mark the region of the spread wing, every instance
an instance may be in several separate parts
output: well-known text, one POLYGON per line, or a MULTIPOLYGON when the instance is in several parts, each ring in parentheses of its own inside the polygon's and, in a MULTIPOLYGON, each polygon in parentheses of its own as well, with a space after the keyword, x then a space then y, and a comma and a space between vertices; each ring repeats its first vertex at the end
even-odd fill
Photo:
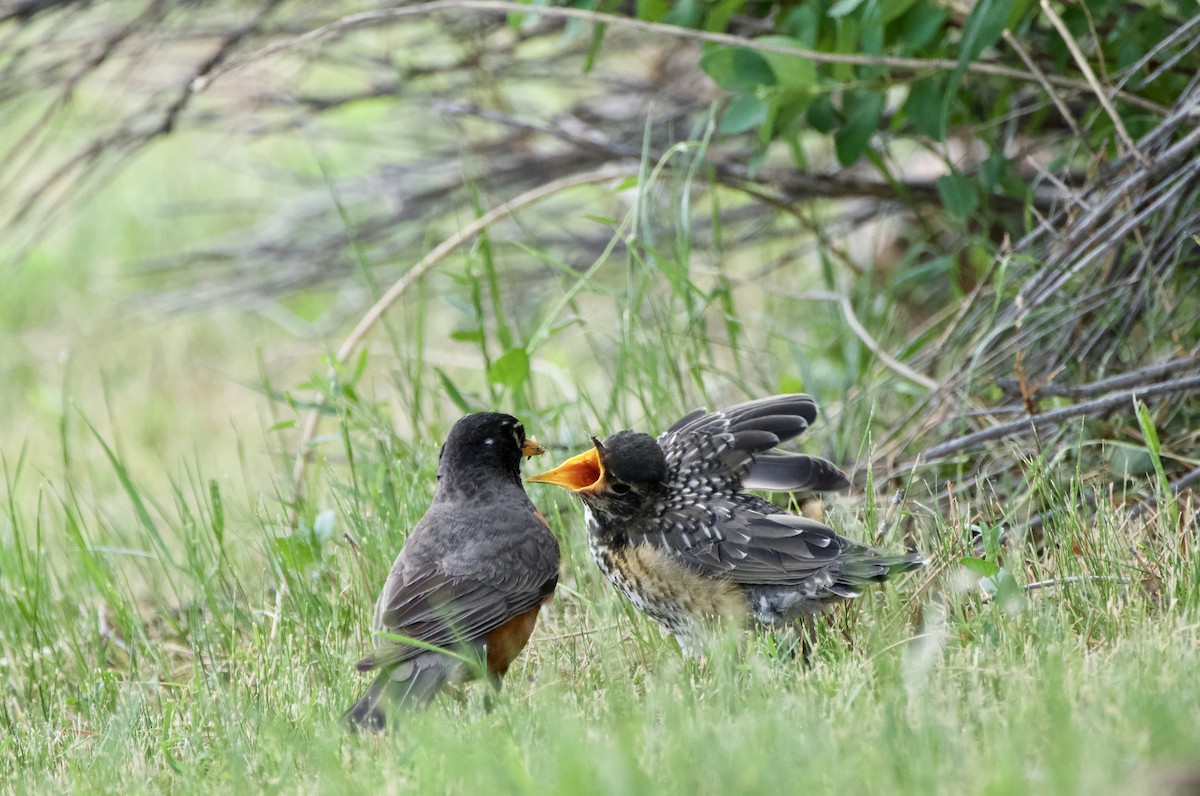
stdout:
POLYGON ((849 486, 849 480, 834 464, 823 458, 775 449, 778 445, 801 435, 817 417, 817 405, 807 394, 773 396, 741 404, 716 412, 697 410, 680 419, 658 438, 669 464, 678 463, 686 470, 681 475, 717 478, 734 489, 745 488, 772 491, 826 491, 843 489, 849 486))
MULTIPOLYGON (((417 527, 393 569, 376 606, 375 632, 403 636, 441 648, 451 648, 479 641, 514 618, 535 607, 552 594, 557 584, 559 554, 557 541, 536 517, 522 518, 538 525, 519 535, 494 528, 494 533, 480 534, 472 551, 459 544, 445 545, 441 556, 422 555, 421 527, 417 527)), ((357 664, 360 671, 407 661, 425 650, 381 635, 376 649, 357 664)))
MULTIPOLYGON (((880 566, 888 566, 871 549, 845 539, 818 522, 784 513, 760 498, 742 491, 747 487, 773 490, 836 489, 848 487, 846 476, 832 463, 817 457, 775 450, 775 445, 800 435, 817 416, 816 405, 808 395, 785 395, 761 399, 707 414, 702 409, 683 418, 658 437, 668 462, 668 485, 653 522, 642 529, 631 529, 631 541, 668 549, 687 565, 744 584, 803 585, 836 569, 855 582, 868 578, 880 566)), ((836 588, 840 578, 829 578, 836 588)))

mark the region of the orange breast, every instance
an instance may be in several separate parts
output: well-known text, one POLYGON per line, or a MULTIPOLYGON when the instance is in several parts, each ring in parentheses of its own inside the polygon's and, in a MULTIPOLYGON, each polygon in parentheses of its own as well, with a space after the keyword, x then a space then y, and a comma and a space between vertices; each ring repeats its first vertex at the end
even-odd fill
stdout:
POLYGON ((544 602, 513 618, 489 634, 486 641, 487 649, 486 665, 491 674, 502 676, 506 673, 510 665, 525 647, 535 627, 538 613, 544 602))

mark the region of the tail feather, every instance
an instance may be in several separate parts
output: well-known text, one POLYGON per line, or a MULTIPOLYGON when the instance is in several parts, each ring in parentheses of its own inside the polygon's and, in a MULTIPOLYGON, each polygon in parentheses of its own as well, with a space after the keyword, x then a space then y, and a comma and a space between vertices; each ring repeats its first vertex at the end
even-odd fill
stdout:
POLYGON ((386 729, 389 714, 398 709, 420 709, 426 707, 448 679, 454 662, 444 656, 433 653, 403 663, 380 672, 360 699, 343 715, 343 723, 350 732, 380 732, 386 729))
POLYGON ((839 574, 840 579, 849 584, 883 581, 900 574, 926 566, 927 561, 920 553, 892 554, 880 554, 876 551, 866 548, 862 557, 846 561, 839 574))

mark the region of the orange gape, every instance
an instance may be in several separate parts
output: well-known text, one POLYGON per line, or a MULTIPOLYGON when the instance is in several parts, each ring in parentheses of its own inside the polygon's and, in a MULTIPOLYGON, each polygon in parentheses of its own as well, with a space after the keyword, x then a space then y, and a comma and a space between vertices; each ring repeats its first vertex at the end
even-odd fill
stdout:
POLYGON ((504 676, 513 661, 525 647, 535 627, 538 613, 548 599, 525 612, 515 617, 489 634, 486 641, 487 653, 486 665, 490 674, 504 676))

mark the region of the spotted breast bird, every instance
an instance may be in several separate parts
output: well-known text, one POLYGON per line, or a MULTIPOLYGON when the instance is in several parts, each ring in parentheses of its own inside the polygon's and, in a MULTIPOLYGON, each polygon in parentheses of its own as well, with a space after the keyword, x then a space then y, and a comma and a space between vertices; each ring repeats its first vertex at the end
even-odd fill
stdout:
POLYGON ((849 481, 837 467, 825 459, 777 449, 777 445, 799 436, 817 417, 817 406, 809 395, 772 396, 714 412, 701 409, 686 415, 656 438, 629 430, 616 432, 602 442, 593 437, 593 448, 528 481, 559 485, 576 494, 584 504, 590 547, 600 571, 642 611, 653 618, 689 652, 701 653, 706 622, 719 617, 749 617, 768 625, 810 620, 832 603, 857 596, 862 586, 923 565, 924 559, 915 553, 887 554, 844 538, 819 522, 791 514, 746 490, 787 491, 821 491, 847 488, 849 481))
POLYGON ((540 608, 551 599, 558 580, 560 554, 558 542, 524 491, 520 473, 521 458, 545 452, 515 417, 498 413, 481 413, 464 416, 453 425, 440 453, 436 492, 429 509, 413 529, 393 565, 376 606, 374 619, 377 647, 357 664, 358 670, 379 672, 363 696, 343 717, 349 729, 380 730, 386 726, 388 714, 397 706, 424 707, 443 685, 461 683, 483 668, 496 687, 532 634, 540 608))

